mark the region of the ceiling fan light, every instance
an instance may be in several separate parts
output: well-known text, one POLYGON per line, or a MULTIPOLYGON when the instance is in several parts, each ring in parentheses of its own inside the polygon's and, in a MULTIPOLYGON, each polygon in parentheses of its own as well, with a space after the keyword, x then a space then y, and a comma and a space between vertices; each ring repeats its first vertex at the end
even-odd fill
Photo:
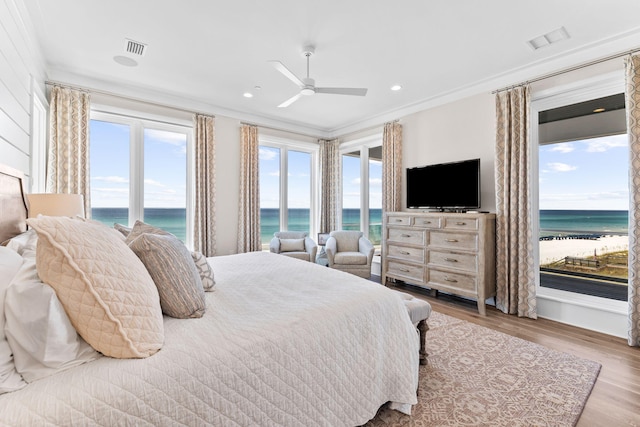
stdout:
POLYGON ((314 88, 304 87, 306 88, 302 88, 300 92, 302 95, 309 96, 314 94, 316 92, 312 89, 314 88))

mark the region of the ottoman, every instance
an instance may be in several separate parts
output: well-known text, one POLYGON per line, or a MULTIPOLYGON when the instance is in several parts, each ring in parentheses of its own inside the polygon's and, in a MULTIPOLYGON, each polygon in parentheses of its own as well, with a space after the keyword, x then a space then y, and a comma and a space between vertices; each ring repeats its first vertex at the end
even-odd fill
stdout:
POLYGON ((427 357, 428 355, 425 348, 426 334, 429 329, 427 321, 431 313, 431 307, 429 303, 410 294, 394 290, 393 291, 397 293, 403 301, 408 311, 411 321, 417 328, 419 332, 420 342, 420 364, 422 365, 427 364, 427 357))

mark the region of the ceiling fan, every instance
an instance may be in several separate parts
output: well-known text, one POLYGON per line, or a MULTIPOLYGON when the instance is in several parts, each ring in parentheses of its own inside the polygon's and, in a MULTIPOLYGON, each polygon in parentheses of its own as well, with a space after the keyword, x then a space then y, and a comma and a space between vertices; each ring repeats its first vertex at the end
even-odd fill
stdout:
POLYGON ((303 53, 307 60, 307 77, 301 79, 291 72, 282 62, 275 60, 267 61, 271 64, 286 77, 299 86, 301 92, 277 106, 280 108, 287 107, 304 95, 309 96, 318 93, 361 96, 365 96, 367 92, 367 88, 341 88, 319 87, 315 87, 315 80, 309 77, 309 59, 316 49, 312 46, 304 46, 303 53))

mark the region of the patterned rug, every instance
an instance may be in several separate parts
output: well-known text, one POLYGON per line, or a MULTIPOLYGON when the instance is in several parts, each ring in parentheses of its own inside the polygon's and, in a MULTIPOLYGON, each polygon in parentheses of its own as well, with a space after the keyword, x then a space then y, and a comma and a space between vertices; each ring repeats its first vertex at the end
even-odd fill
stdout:
POLYGON ((413 408, 411 417, 383 407, 366 426, 370 427, 423 426, 555 426, 574 426, 577 422, 599 373, 601 364, 549 349, 539 345, 433 311, 428 323, 430 327, 427 337, 428 365, 420 367, 418 404, 413 408))

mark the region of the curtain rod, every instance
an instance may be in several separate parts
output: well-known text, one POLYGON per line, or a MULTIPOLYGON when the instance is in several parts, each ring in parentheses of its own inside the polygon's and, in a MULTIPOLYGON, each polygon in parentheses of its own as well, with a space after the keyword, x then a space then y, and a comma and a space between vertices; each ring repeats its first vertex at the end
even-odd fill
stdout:
POLYGON ((243 125, 255 126, 259 128, 271 130, 280 132, 284 132, 296 135, 298 135, 310 138, 319 139, 324 139, 322 138, 321 138, 316 135, 312 135, 300 132, 293 131, 286 129, 279 128, 261 125, 244 121, 241 121, 240 124, 243 125))
POLYGON ((527 84, 533 83, 570 72, 585 68, 614 59, 640 52, 640 48, 636 48, 631 50, 615 54, 602 58, 578 65, 569 68, 554 72, 543 75, 517 84, 507 86, 497 90, 490 92, 493 94, 527 84))
POLYGON ((122 95, 107 91, 87 88, 78 86, 75 86, 60 82, 47 80, 44 85, 53 86, 59 86, 83 92, 100 94, 142 103, 149 105, 165 108, 173 109, 173 110, 196 114, 200 114, 210 116, 215 118, 215 115, 208 113, 196 111, 189 109, 167 105, 167 104, 122 95))

